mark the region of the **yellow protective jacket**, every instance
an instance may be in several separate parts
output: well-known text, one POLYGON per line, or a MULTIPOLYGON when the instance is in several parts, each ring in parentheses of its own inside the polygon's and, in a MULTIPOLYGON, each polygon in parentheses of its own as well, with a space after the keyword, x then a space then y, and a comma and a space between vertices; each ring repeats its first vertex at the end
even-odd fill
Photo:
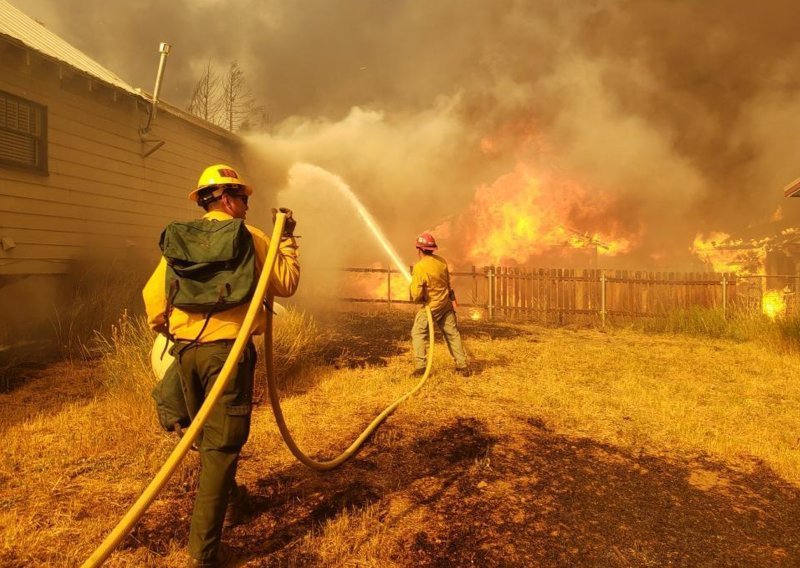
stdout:
POLYGON ((439 256, 431 254, 423 256, 413 267, 410 289, 410 299, 415 302, 423 302, 429 304, 434 319, 438 319, 454 308, 450 299, 450 281, 449 272, 446 261, 439 256))
MULTIPOLYGON (((298 261, 297 246, 294 238, 281 240, 273 271, 274 275, 271 281, 269 289, 275 296, 289 297, 297 290, 300 270, 298 261)), ((166 291, 166 260, 162 257, 157 267, 143 289, 143 296, 148 323, 152 329, 160 331, 164 328, 167 302, 166 291)), ((235 339, 245 318, 249 302, 226 310, 213 313, 199 342, 208 342, 229 339, 235 339)), ((194 340, 200 332, 206 320, 206 314, 185 312, 173 307, 169 317, 170 332, 179 340, 194 340)), ((267 255, 269 244, 269 237, 259 229, 246 225, 252 236, 256 257, 256 271, 259 276, 267 255)), ((266 313, 263 309, 254 322, 254 334, 263 334, 266 328, 266 313)), ((202 218, 221 221, 233 219, 229 214, 218 211, 212 211, 205 214, 202 218)))

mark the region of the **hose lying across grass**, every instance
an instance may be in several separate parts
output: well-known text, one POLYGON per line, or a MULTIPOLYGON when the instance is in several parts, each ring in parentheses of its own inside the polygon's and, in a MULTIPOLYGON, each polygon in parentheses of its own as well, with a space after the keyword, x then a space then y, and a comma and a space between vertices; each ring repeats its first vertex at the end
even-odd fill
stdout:
MULTIPOLYGON (((269 281, 272 273, 285 220, 284 213, 277 213, 266 259, 253 296, 242 325, 226 361, 203 404, 180 440, 154 478, 116 526, 83 564, 83 568, 99 567, 109 556, 147 509, 174 472, 197 438, 211 411, 221 395, 250 338, 250 332, 267 293, 269 281)), ((426 306, 429 328, 429 347, 427 365, 421 380, 414 388, 387 407, 341 455, 328 461, 319 462, 310 458, 299 449, 290 434, 284 420, 279 401, 274 373, 272 353, 272 314, 267 309, 267 335, 265 343, 265 363, 267 372, 270 400, 281 435, 294 456, 305 465, 316 470, 330 470, 340 465, 352 456, 379 424, 407 398, 420 389, 427 379, 432 366, 433 348, 433 321, 430 309, 426 306)))
POLYGON ((277 424, 284 441, 294 456, 302 463, 308 467, 320 471, 327 471, 335 468, 343 463, 353 455, 363 443, 382 422, 389 415, 405 400, 419 390, 427 380, 432 366, 434 337, 433 332, 433 321, 430 308, 426 306, 429 330, 429 345, 427 362, 424 374, 416 386, 384 409, 367 427, 345 451, 335 458, 324 461, 316 461, 304 453, 297 445, 291 435, 285 422, 279 399, 272 352, 272 315, 268 309, 266 335, 264 346, 265 355, 264 359, 266 370, 270 402, 276 419, 277 424))

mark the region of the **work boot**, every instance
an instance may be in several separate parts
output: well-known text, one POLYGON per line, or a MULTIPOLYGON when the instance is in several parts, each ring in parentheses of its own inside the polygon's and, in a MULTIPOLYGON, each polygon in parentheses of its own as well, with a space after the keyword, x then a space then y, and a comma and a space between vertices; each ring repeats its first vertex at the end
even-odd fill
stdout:
POLYGON ((413 378, 414 377, 420 377, 424 375, 426 369, 424 368, 416 368, 418 369, 414 369, 410 374, 409 372, 409 377, 413 378))
POLYGON ((230 548, 225 543, 220 543, 216 558, 203 560, 196 559, 190 557, 187 564, 188 568, 221 568, 227 566, 233 558, 230 548))
POLYGON ((456 368, 456 372, 460 374, 463 377, 469 377, 473 374, 472 373, 469 367, 459 367, 461 368, 456 368))
POLYGON ((249 494, 245 486, 234 483, 230 492, 224 520, 224 527, 229 528, 238 525, 242 523, 246 512, 246 506, 249 494))
POLYGON ((190 557, 187 564, 188 568, 216 568, 220 566, 218 559, 203 560, 195 559, 190 557))

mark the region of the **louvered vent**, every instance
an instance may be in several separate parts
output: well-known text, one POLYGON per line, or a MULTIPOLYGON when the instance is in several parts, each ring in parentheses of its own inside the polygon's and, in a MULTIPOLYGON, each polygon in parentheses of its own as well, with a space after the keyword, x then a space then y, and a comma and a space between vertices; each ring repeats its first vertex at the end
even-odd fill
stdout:
POLYGON ((46 113, 46 107, 4 92, 0 91, 0 163, 10 165, 38 170, 43 172, 47 172, 46 113))

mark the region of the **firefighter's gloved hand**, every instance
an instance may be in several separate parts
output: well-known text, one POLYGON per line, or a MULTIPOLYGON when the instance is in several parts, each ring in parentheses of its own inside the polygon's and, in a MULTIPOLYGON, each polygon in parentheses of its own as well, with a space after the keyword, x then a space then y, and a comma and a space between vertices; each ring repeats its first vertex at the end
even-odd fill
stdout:
POLYGON ((293 217, 293 213, 291 209, 287 208, 281 208, 277 209, 273 208, 272 211, 272 216, 273 224, 275 223, 278 212, 284 213, 286 217, 283 230, 281 235, 285 237, 290 237, 294 236, 294 230, 296 226, 296 221, 293 217))

